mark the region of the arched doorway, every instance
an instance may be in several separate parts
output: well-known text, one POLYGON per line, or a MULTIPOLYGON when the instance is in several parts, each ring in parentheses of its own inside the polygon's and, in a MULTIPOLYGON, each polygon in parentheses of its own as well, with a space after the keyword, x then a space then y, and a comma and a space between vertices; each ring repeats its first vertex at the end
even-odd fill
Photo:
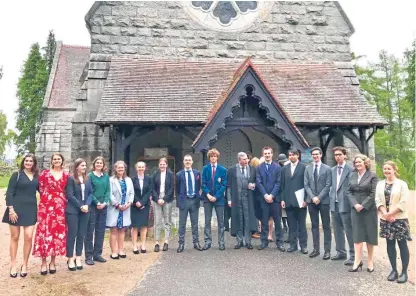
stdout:
POLYGON ((235 130, 223 136, 214 144, 212 148, 215 148, 221 153, 219 163, 227 168, 231 167, 237 163, 237 154, 242 151, 244 152, 251 151, 251 144, 250 140, 245 133, 240 130, 235 130))

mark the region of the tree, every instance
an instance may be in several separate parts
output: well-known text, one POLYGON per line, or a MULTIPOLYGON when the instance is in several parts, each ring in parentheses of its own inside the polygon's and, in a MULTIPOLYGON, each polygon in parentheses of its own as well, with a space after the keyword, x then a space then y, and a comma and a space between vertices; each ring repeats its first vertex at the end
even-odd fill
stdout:
POLYGON ((17 122, 16 126, 19 131, 16 141, 19 153, 21 153, 27 150, 34 153, 36 146, 36 134, 39 130, 42 118, 42 114, 41 109, 45 93, 48 80, 48 74, 46 62, 40 52, 39 44, 35 43, 31 47, 29 55, 22 68, 21 72, 21 76, 18 82, 18 86, 17 95, 19 102, 17 113, 17 122))
POLYGON ((42 48, 44 51, 44 59, 45 59, 48 72, 48 74, 50 74, 52 66, 56 48, 56 44, 55 35, 52 29, 49 33, 46 46, 42 48))
MULTIPOLYGON (((380 177, 383 175, 381 169, 384 162, 388 160, 393 160, 398 164, 402 179, 408 182, 410 188, 415 188, 415 182, 414 178, 415 168, 415 155, 414 146, 412 140, 414 137, 414 111, 412 112, 411 101, 406 98, 407 90, 409 87, 409 81, 406 69, 406 63, 394 56, 389 54, 385 51, 380 51, 377 63, 370 63, 364 66, 355 65, 355 69, 360 81, 360 85, 368 102, 375 105, 379 113, 387 120, 388 124, 383 130, 379 130, 375 135, 375 140, 377 171, 380 177)), ((356 60, 360 58, 354 56, 356 60)))

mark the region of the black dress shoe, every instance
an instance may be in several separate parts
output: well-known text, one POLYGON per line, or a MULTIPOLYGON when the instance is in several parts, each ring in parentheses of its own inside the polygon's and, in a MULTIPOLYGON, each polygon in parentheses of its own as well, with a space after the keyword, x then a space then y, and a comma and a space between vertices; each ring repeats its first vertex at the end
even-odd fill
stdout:
POLYGON ((93 258, 93 260, 97 262, 104 263, 108 261, 101 256, 99 255, 93 258))
POLYGON ((308 252, 307 248, 301 248, 301 253, 304 254, 308 254, 308 252))
POLYGON ((400 275, 397 280, 397 283, 403 283, 407 282, 408 278, 408 277, 407 273, 404 273, 400 274, 400 275))
POLYGON ((140 252, 137 248, 137 250, 133 250, 133 254, 140 254, 140 252))
POLYGON ((349 259, 345 261, 344 260, 344 265, 349 266, 353 266, 354 262, 354 259, 350 259, 352 258, 349 259))
POLYGON ((162 251, 163 250, 164 251, 168 251, 168 244, 166 243, 164 243, 162 251))
POLYGON ((142 253, 146 253, 147 251, 148 250, 143 250, 140 246, 140 252, 142 253))
POLYGON ((26 272, 22 272, 23 266, 21 266, 20 275, 20 277, 24 278, 25 277, 26 277, 28 273, 27 274, 27 270, 26 272))
POLYGON ((267 245, 261 244, 258 249, 259 250, 267 249, 269 247, 267 245))
POLYGON ((331 258, 330 253, 331 252, 324 252, 323 260, 329 260, 331 258))
POLYGON ((211 248, 211 244, 206 244, 208 243, 204 244, 204 247, 201 249, 206 250, 207 250, 211 248))
POLYGON ((111 260, 112 259, 117 260, 119 259, 119 255, 117 255, 113 257, 113 255, 110 255, 111 260))
MULTIPOLYGON (((68 269, 71 271, 76 271, 77 270, 77 266, 76 265, 72 267, 69 266, 69 261, 67 261, 68 269)), ((47 271, 46 270, 45 274, 42 274, 42 271, 41 274, 42 275, 46 275, 47 271)))
POLYGON ((159 244, 156 244, 154 248, 154 252, 159 252, 160 250, 159 244))
POLYGON ((287 251, 289 253, 294 252, 298 250, 298 249, 299 248, 295 247, 292 246, 288 248, 287 251))
POLYGON ((234 249, 239 249, 243 247, 244 246, 242 242, 237 243, 234 247, 234 249))
POLYGON ((226 245, 223 244, 219 245, 219 249, 220 251, 224 251, 225 250, 225 246, 226 245))
POLYGON ((318 250, 314 249, 309 256, 311 258, 312 258, 316 257, 320 255, 320 252, 318 250))
POLYGON ((46 276, 48 272, 47 268, 46 270, 42 270, 42 266, 41 268, 41 272, 39 273, 43 276, 46 276))
POLYGON ((394 281, 398 279, 398 272, 394 270, 393 269, 389 275, 387 279, 389 280, 387 281, 394 281))
POLYGON ((286 250, 283 245, 278 245, 277 247, 277 251, 278 250, 282 252, 285 252, 286 250))
POLYGON ((184 251, 184 244, 179 244, 177 251, 177 253, 180 253, 184 251))
MULTIPOLYGON (((119 254, 119 257, 124 259, 125 258, 128 256, 125 254, 119 254)), ((143 249, 142 252, 143 254, 143 249)), ((145 252, 144 251, 144 253, 145 253, 145 252)))
POLYGON ((247 249, 252 250, 253 248, 252 244, 247 244, 246 247, 247 249))
POLYGON ((53 269, 51 269, 51 264, 49 264, 49 273, 51 274, 55 274, 56 272, 56 265, 55 267, 54 265, 55 268, 53 269))
POLYGON ((202 251, 203 249, 200 245, 199 243, 194 243, 194 249, 199 250, 197 251, 202 251))
POLYGON ((331 260, 337 261, 339 260, 343 260, 347 259, 347 256, 343 254, 337 253, 336 255, 331 257, 331 260))
POLYGON ((93 260, 91 259, 93 258, 89 258, 85 260, 85 263, 88 265, 94 265, 95 264, 93 260))

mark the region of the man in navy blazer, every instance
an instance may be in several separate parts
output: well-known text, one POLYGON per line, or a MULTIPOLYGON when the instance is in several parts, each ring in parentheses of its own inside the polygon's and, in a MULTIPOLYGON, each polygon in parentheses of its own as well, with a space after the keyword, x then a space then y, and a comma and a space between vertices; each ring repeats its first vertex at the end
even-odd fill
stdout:
POLYGON ((177 205, 179 209, 179 245, 177 251, 179 253, 183 252, 184 248, 185 240, 186 225, 188 214, 189 213, 190 217, 194 249, 201 251, 203 250, 199 243, 198 224, 200 201, 201 178, 200 171, 192 169, 193 160, 191 155, 188 154, 184 156, 183 165, 184 163, 184 169, 178 172, 176 176, 177 205))
POLYGON ((282 252, 286 251, 283 245, 283 235, 281 223, 281 217, 282 213, 281 208, 281 199, 279 194, 281 169, 279 165, 272 161, 273 153, 273 149, 270 147, 263 147, 262 153, 265 161, 256 168, 256 185, 261 194, 261 200, 260 204, 262 212, 261 227, 261 245, 258 250, 262 250, 268 247, 268 225, 269 217, 273 217, 275 225, 275 232, 277 249, 282 252))
POLYGON ((224 216, 225 194, 227 179, 227 169, 217 163, 217 162, 221 153, 215 148, 208 151, 207 156, 210 162, 209 164, 203 167, 202 174, 202 196, 204 203, 205 222, 204 233, 204 238, 205 242, 203 250, 208 250, 211 246, 212 242, 211 225, 212 214, 213 208, 215 208, 218 225, 218 236, 219 250, 225 250, 224 235, 224 216))

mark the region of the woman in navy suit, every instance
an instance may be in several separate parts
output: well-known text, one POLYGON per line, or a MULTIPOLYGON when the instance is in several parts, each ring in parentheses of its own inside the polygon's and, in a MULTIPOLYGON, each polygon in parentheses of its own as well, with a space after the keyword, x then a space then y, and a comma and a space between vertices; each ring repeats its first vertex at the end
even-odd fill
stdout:
POLYGON ((82 251, 87 230, 90 213, 89 211, 89 207, 92 201, 92 188, 91 183, 86 173, 87 165, 85 160, 79 157, 74 164, 73 175, 68 178, 66 190, 66 195, 68 202, 65 210, 66 214, 67 230, 68 230, 66 247, 68 260, 67 264, 70 271, 74 271, 83 269, 81 259, 82 251), (73 256, 75 241, 76 243, 76 260, 73 256))
POLYGON ((133 178, 134 194, 134 200, 131 209, 131 225, 132 229, 131 231, 133 247, 133 253, 136 254, 142 253, 146 253, 146 240, 148 223, 149 219, 150 201, 150 197, 152 189, 151 183, 151 179, 149 176, 145 176, 144 173, 147 165, 143 162, 138 162, 136 165, 137 176, 133 178), (138 232, 140 228, 141 246, 140 244, 140 251, 137 246, 137 242, 138 232))

